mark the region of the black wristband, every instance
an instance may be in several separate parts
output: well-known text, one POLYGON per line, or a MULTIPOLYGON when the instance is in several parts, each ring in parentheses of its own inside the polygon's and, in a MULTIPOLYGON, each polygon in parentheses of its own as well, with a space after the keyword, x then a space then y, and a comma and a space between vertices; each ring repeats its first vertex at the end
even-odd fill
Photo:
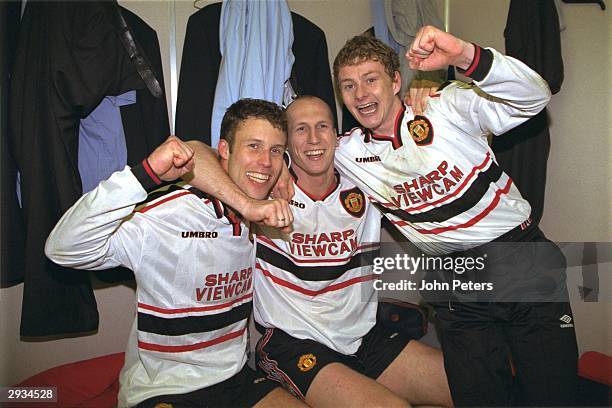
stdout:
POLYGON ((150 192, 156 189, 164 183, 151 168, 146 158, 141 163, 131 168, 131 171, 147 192, 150 192))
POLYGON ((480 81, 486 77, 490 70, 493 62, 493 53, 489 50, 481 47, 476 44, 472 43, 475 49, 474 57, 471 63, 465 71, 457 67, 457 71, 462 74, 475 80, 476 81, 480 81))

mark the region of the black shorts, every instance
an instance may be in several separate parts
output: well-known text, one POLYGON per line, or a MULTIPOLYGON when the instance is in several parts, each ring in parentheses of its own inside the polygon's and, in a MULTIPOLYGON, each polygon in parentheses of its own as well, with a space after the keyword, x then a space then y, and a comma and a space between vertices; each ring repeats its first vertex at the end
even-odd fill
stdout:
POLYGON ((360 373, 372 379, 377 379, 402 351, 411 339, 407 336, 399 332, 393 331, 376 324, 364 337, 361 345, 354 355, 345 355, 335 351, 313 340, 307 339, 297 339, 278 329, 267 329, 258 325, 258 330, 264 333, 257 345, 257 364, 266 374, 268 378, 281 384, 285 389, 298 398, 304 399, 309 387, 319 371, 328 364, 336 362, 343 364, 360 373))
POLYGON ((266 379, 264 374, 259 371, 255 372, 245 365, 241 371, 232 377, 222 382, 206 388, 183 394, 174 394, 157 396, 146 400, 137 405, 140 408, 152 408, 159 404, 164 403, 171 404, 173 408, 192 407, 250 407, 254 405, 274 389, 278 387, 277 384, 266 379))

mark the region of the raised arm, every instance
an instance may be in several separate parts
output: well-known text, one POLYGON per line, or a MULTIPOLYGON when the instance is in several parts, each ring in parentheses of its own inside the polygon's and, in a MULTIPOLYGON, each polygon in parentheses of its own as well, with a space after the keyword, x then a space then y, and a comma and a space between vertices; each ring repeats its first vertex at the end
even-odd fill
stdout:
POLYGON ((136 205, 147 197, 147 192, 155 189, 164 181, 173 180, 189 171, 192 165, 191 158, 192 152, 179 139, 171 137, 162 144, 146 159, 140 164, 132 168, 127 167, 122 171, 114 173, 109 179, 103 181, 93 190, 84 195, 65 213, 51 232, 46 242, 45 253, 49 259, 58 264, 72 268, 94 270, 105 269, 121 265, 132 268, 139 258, 143 242, 142 235, 143 231, 141 227, 130 221, 131 215, 136 205))
POLYGON ((536 72, 520 61, 504 55, 493 49, 481 47, 464 41, 434 27, 426 26, 420 30, 406 56, 412 69, 427 70, 438 69, 447 65, 453 65, 459 68, 462 74, 474 80, 474 85, 456 83, 452 86, 448 86, 442 93, 441 104, 456 125, 467 131, 481 135, 486 133, 501 134, 522 123, 542 110, 550 100, 551 94, 547 83, 536 72))

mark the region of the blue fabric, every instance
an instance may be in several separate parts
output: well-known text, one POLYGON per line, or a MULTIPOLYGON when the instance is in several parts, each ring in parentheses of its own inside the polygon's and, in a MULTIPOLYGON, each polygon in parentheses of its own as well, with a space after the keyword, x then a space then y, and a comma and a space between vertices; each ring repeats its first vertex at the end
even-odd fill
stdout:
POLYGON ((132 90, 118 96, 106 96, 90 115, 80 121, 79 134, 78 164, 83 190, 83 194, 95 188, 99 182, 108 178, 114 172, 123 169, 127 163, 127 150, 124 131, 119 107, 136 103, 136 91, 132 90))
POLYGON ((289 79, 295 58, 291 49, 293 42, 293 30, 290 10, 285 0, 280 1, 276 0, 267 1, 255 0, 225 0, 222 7, 220 25, 220 50, 222 55, 213 108, 211 128, 211 146, 217 146, 219 139, 221 121, 226 110, 233 102, 246 97, 263 99, 282 104, 285 81, 289 79))
POLYGON ((392 48, 399 54, 401 46, 393 37, 390 32, 388 27, 386 18, 384 5, 383 0, 371 0, 371 8, 373 19, 374 32, 376 37, 392 48))

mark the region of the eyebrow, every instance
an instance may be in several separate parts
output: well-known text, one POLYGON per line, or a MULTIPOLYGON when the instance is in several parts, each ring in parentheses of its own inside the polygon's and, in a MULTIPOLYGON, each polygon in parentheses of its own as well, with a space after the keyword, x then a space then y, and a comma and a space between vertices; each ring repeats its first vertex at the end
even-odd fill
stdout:
POLYGON ((373 74, 378 74, 381 72, 377 71, 369 71, 365 73, 361 76, 363 77, 373 74))
POLYGON ((249 137, 243 140, 244 143, 257 142, 263 142, 263 139, 254 137, 249 137))
MULTIPOLYGON (((294 124, 292 124, 291 128, 295 128, 297 126, 308 125, 309 123, 310 122, 302 121, 294 124)), ((330 124, 334 121, 330 119, 324 119, 316 122, 317 125, 323 123, 330 124)))

